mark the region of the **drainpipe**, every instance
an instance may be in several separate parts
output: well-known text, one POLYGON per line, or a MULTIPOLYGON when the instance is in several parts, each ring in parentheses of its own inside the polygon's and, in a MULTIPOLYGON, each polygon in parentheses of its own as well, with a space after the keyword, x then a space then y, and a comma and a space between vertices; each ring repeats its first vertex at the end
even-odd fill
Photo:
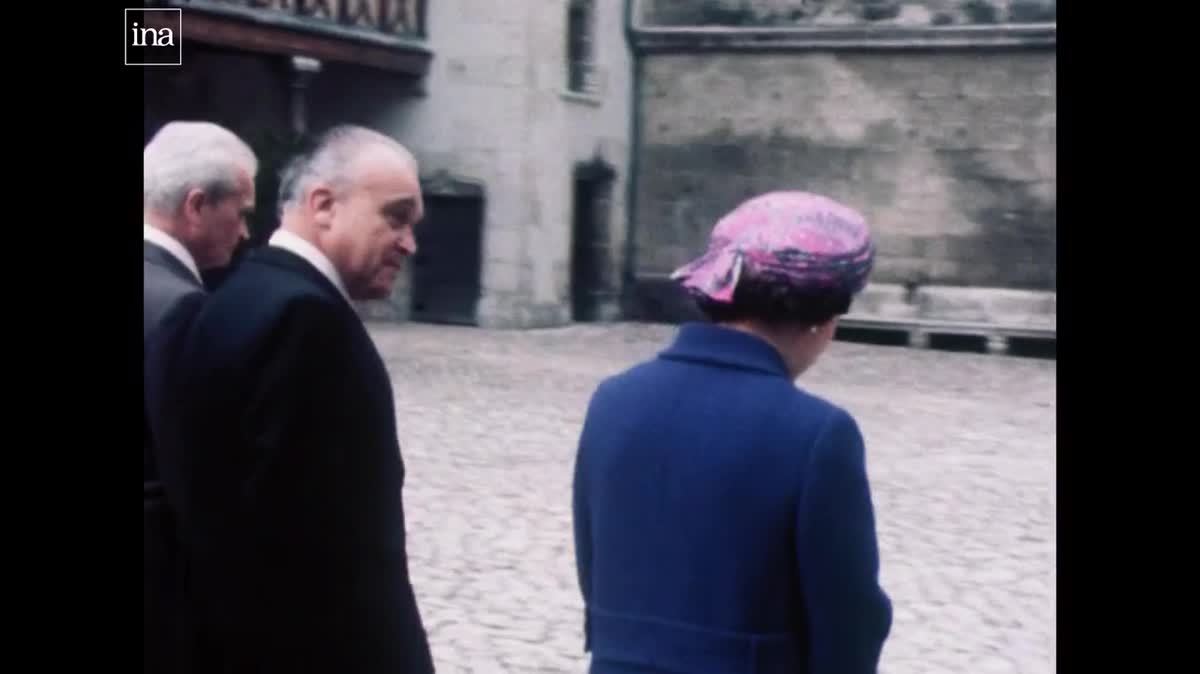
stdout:
POLYGON ((639 111, 642 86, 642 60, 637 38, 640 28, 640 18, 641 4, 640 0, 624 0, 624 33, 630 52, 632 74, 631 83, 630 132, 628 173, 626 183, 626 233, 623 260, 623 294, 627 297, 633 288, 635 277, 635 247, 636 233, 635 229, 637 206, 637 185, 640 169, 641 125, 639 111))
POLYGON ((308 86, 315 75, 321 71, 322 63, 318 60, 302 56, 292 56, 290 60, 291 78, 290 85, 292 93, 291 102, 291 123, 292 131, 299 136, 307 132, 308 126, 308 107, 306 97, 308 86))

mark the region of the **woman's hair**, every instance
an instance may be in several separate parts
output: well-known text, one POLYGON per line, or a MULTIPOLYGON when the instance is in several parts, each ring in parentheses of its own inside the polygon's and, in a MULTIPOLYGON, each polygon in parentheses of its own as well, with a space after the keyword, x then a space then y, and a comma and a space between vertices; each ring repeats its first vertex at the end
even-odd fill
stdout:
POLYGON ((730 303, 720 302, 698 293, 693 295, 697 308, 713 323, 725 323, 743 320, 757 320, 772 326, 794 325, 803 327, 819 325, 848 312, 853 297, 849 290, 841 288, 800 288, 781 282, 773 282, 770 278, 744 277, 738 281, 730 303))

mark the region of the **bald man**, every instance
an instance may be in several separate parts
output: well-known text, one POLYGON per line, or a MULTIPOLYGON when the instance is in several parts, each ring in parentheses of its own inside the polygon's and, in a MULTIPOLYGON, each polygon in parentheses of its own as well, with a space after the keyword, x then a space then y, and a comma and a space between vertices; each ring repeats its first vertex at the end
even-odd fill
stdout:
POLYGON ((409 577, 402 492, 406 472, 400 454, 390 377, 352 302, 387 297, 406 258, 415 252, 414 226, 424 214, 416 161, 391 138, 360 127, 337 127, 320 138, 314 150, 293 162, 281 177, 280 226, 265 248, 252 252, 198 312, 179 350, 181 368, 165 386, 187 393, 187 404, 162 407, 154 412, 155 434, 187 460, 185 501, 201 665, 205 671, 432 673, 431 655, 409 577))

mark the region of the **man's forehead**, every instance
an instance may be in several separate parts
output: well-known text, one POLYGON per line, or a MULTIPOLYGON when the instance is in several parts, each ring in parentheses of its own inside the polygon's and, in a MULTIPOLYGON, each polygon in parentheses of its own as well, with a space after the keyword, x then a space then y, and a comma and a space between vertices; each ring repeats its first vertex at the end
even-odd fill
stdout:
POLYGON ((420 198, 421 190, 419 180, 410 167, 404 164, 393 164, 380 164, 366 168, 361 175, 363 185, 372 191, 380 193, 383 197, 389 200, 407 197, 420 198))
POLYGON ((359 150, 355 162, 361 166, 376 168, 386 168, 391 170, 412 172, 414 167, 411 158, 393 148, 381 145, 370 145, 359 150))

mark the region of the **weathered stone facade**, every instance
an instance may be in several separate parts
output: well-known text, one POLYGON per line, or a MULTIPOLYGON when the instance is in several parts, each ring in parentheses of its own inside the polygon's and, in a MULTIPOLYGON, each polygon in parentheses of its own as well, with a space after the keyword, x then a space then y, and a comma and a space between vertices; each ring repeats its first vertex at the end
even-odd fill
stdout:
MULTIPOLYGON (((704 49, 687 49, 686 38, 675 39, 669 49, 650 49, 642 56, 636 206, 632 224, 639 289, 629 307, 633 315, 663 313, 663 279, 671 270, 704 250, 708 233, 717 218, 751 195, 775 189, 802 189, 828 194, 861 210, 871 222, 880 248, 874 283, 916 286, 964 286, 1053 291, 1056 286, 1056 57, 1053 45, 1009 48, 805 49, 802 43, 766 50, 739 48, 736 36, 723 48, 709 35, 704 49)), ((740 4, 762 7, 788 4, 761 2, 740 4)))
POLYGON ((876 228, 881 257, 877 279, 887 283, 911 281, 1049 289, 1055 286, 1055 117, 1053 52, 994 55, 932 54, 885 55, 863 54, 691 55, 656 56, 647 62, 643 104, 643 139, 637 216, 638 270, 647 273, 665 273, 701 249, 714 220, 751 194, 772 189, 805 189, 832 195, 862 209, 876 228))
MULTIPOLYGON (((591 95, 567 92, 566 37, 568 0, 504 3, 491 0, 437 0, 429 3, 429 44, 435 56, 423 95, 380 110, 372 124, 407 143, 421 160, 423 174, 446 173, 482 183, 485 193, 482 293, 477 314, 479 324, 491 327, 536 327, 570 322, 570 260, 572 228, 572 175, 577 164, 600 158, 616 170, 608 219, 611 275, 618 273, 626 219, 624 203, 630 117, 630 58, 623 32, 620 2, 596 2, 594 31, 598 86, 591 95)), ((407 301, 404 286, 395 293, 397 303, 407 301)), ((606 312, 611 315, 616 309, 615 296, 606 312)))
MULTIPOLYGON (((621 3, 607 0, 547 0, 512 2, 489 0, 427 0, 422 34, 409 36, 416 53, 430 54, 428 73, 420 77, 369 66, 350 57, 337 60, 310 58, 311 73, 300 73, 286 50, 243 44, 233 47, 202 39, 185 39, 183 68, 146 70, 146 137, 168 119, 209 119, 226 125, 252 142, 302 126, 309 135, 343 122, 371 127, 400 140, 418 156, 424 181, 473 185, 483 194, 482 243, 478 263, 479 298, 469 319, 486 327, 532 327, 564 324, 572 320, 572 244, 577 170, 601 166, 609 188, 596 199, 589 225, 594 232, 594 277, 604 281, 594 314, 611 319, 619 310, 619 274, 623 261, 631 104, 631 66, 621 3), (589 47, 584 70, 568 68, 568 11, 585 10, 589 47), (302 109, 303 124, 296 125, 296 110, 302 109)), ((274 30, 275 41, 289 25, 328 26, 330 20, 306 16, 294 3, 196 2, 187 9, 184 26, 216 16, 231 18, 227 31, 274 30)), ((414 264, 388 300, 364 303, 359 308, 367 318, 406 320, 414 315, 414 264)), ((273 229, 273 198, 259 199, 265 213, 263 229, 273 229)), ((447 262, 444 245, 440 264, 475 265, 473 254, 447 262)), ((418 244, 434 236, 427 221, 425 232, 418 226, 418 244)), ((302 33, 292 32, 285 40, 299 44, 302 33)), ((370 39, 353 43, 359 51, 370 39)))
MULTIPOLYGON (((399 139, 415 151, 428 184, 467 186, 482 197, 479 255, 457 247, 458 230, 441 237, 437 258, 476 274, 472 283, 468 321, 489 327, 539 327, 593 319, 669 317, 663 306, 681 299, 665 275, 703 250, 714 220, 750 195, 777 188, 824 192, 863 210, 874 226, 880 253, 874 284, 916 287, 911 293, 876 287, 878 297, 920 297, 923 290, 947 286, 1052 292, 1056 286, 1056 64, 1054 0, 532 0, 507 4, 490 0, 428 0, 421 32, 395 50, 426 59, 427 72, 384 71, 343 57, 304 75, 291 55, 186 43, 183 68, 147 70, 147 132, 171 117, 213 119, 249 137, 294 126, 301 108, 310 132, 344 121, 369 126, 399 139), (587 68, 571 70, 578 51, 567 38, 583 7, 591 14, 587 68), (576 295, 589 286, 595 306, 581 313, 576 295), (580 185, 601 175, 605 189, 580 185), (586 242, 587 264, 579 264, 581 241, 586 242)), ((425 284, 403 277, 390 301, 363 304, 366 316, 397 321, 420 316, 419 287, 440 287, 425 267, 425 284)), ((214 11, 265 12, 257 3, 198 3, 214 11)), ((427 222, 417 241, 434 241, 441 226, 427 222)))
POLYGON ((937 26, 1053 22, 1056 18, 1056 0, 652 0, 646 4, 644 17, 647 23, 655 25, 728 25, 751 26, 823 25, 830 26, 862 24, 920 26, 937 26))

